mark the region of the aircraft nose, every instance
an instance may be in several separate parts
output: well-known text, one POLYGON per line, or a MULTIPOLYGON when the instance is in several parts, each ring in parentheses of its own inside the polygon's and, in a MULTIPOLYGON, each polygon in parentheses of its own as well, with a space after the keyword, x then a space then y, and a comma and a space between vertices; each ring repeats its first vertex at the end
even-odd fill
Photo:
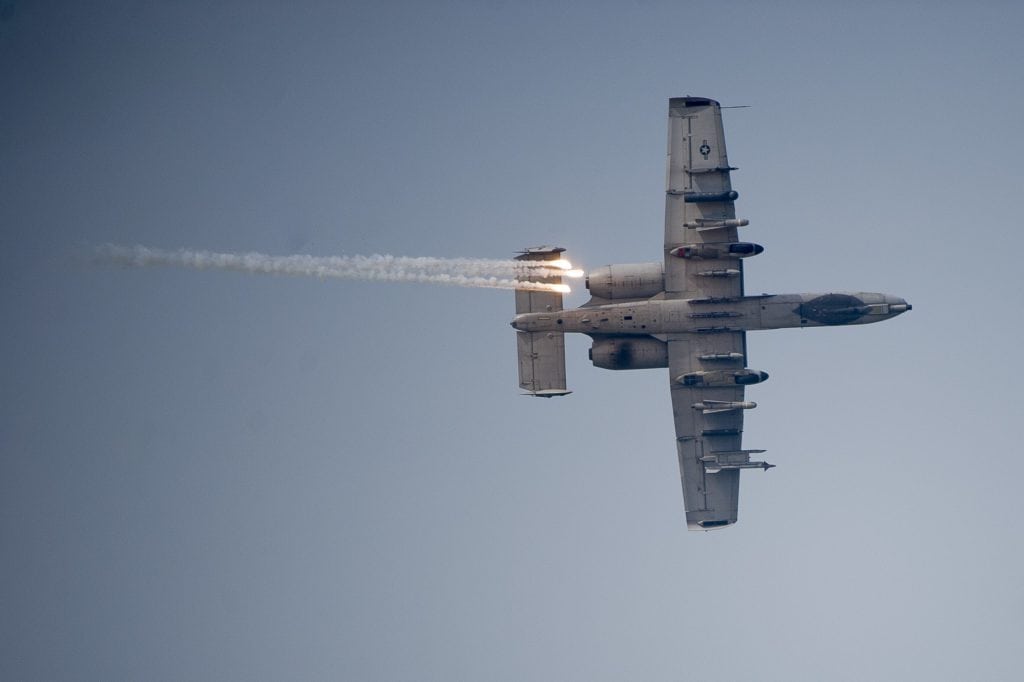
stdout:
POLYGON ((897 297, 891 297, 889 304, 889 309, 892 314, 899 314, 907 311, 912 310, 912 305, 908 303, 905 299, 897 297))

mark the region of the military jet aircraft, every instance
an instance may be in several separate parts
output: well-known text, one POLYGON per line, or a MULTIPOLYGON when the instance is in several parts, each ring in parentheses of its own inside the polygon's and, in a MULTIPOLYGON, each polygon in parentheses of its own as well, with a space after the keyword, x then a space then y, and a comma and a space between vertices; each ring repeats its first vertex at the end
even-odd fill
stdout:
MULTIPOLYGON (((817 293, 747 296, 743 286, 743 261, 764 251, 760 245, 738 240, 738 229, 749 221, 736 218, 734 203, 739 195, 732 188, 724 138, 720 103, 707 98, 683 97, 669 100, 668 164, 663 262, 611 265, 587 273, 586 286, 593 297, 579 309, 563 310, 561 292, 517 290, 514 327, 517 331, 520 386, 534 397, 566 396, 564 333, 587 333, 593 340, 589 358, 597 367, 616 370, 668 368, 687 526, 692 530, 711 530, 736 523, 740 470, 755 468, 768 470, 773 465, 750 458, 765 451, 742 448, 743 412, 757 405, 744 399, 744 387, 766 381, 768 374, 746 366, 746 331, 768 329, 863 324, 886 320, 912 309, 903 298, 879 293, 817 293)), ((563 248, 534 246, 516 257, 524 261, 560 261, 563 248)), ((560 285, 560 275, 539 280, 560 285)))

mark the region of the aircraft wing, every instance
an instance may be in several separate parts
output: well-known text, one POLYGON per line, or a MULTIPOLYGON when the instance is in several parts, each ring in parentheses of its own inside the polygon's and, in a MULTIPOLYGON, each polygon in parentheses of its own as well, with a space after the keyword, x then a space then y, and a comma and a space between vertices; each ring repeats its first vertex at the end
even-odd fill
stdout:
POLYGON ((743 331, 703 334, 681 334, 668 337, 668 350, 672 402, 684 503, 688 526, 692 529, 707 529, 735 523, 737 518, 739 469, 753 467, 768 468, 763 462, 750 462, 751 451, 742 451, 743 410, 751 404, 744 402, 744 385, 708 386, 688 382, 685 377, 704 371, 724 370, 722 365, 737 367, 740 361, 720 360, 700 360, 713 356, 728 357, 732 354, 743 355, 745 342, 743 331))
POLYGON ((732 189, 728 162, 719 103, 705 98, 670 98, 665 226, 665 289, 667 298, 727 297, 742 295, 742 260, 735 258, 727 259, 695 260, 678 257, 670 252, 674 249, 687 245, 702 246, 737 242, 737 223, 733 201, 737 197, 732 189), (718 275, 705 274, 716 270, 720 271, 718 275))
POLYGON ((687 97, 670 99, 665 237, 665 297, 694 300, 692 316, 707 315, 707 325, 697 332, 668 336, 669 375, 685 510, 690 529, 709 529, 736 522, 740 469, 771 466, 761 462, 750 462, 751 451, 742 450, 743 410, 753 404, 744 402, 744 384, 736 382, 746 368, 745 332, 728 328, 728 317, 717 317, 715 301, 743 296, 742 258, 714 256, 738 241, 733 193, 726 150, 719 102, 707 99, 687 97), (680 249, 688 249, 686 258, 680 255, 680 249))

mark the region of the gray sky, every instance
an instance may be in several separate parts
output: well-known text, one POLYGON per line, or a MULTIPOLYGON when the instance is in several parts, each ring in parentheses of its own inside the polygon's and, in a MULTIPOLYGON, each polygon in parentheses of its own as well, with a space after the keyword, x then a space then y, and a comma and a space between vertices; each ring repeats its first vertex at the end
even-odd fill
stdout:
POLYGON ((1019 676, 1024 618, 1019 373, 1021 224, 1024 11, 1018 3, 584 3, 46 2, 0 1, 0 502, 0 678, 25 680, 340 679, 816 680, 1009 679, 1019 676), (753 107, 725 112, 726 136, 747 237, 767 248, 746 266, 748 292, 867 290, 906 296, 915 311, 879 326, 750 334, 750 363, 772 377, 747 393, 760 407, 746 418, 745 440, 779 467, 743 475, 739 525, 717 533, 686 531, 665 371, 611 373, 589 366, 585 336, 568 340, 569 398, 545 401, 519 397, 509 292, 174 270, 90 267, 74 257, 99 243, 328 255, 380 253, 502 258, 529 244, 559 243, 584 267, 660 258, 667 99, 685 93, 753 107))

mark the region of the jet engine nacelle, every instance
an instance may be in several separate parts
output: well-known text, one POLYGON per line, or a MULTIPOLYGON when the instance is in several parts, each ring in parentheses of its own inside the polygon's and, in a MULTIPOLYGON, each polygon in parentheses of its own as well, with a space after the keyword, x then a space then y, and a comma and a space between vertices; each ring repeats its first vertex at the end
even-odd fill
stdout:
POLYGON ((652 263, 607 265, 589 272, 586 279, 586 285, 592 296, 608 300, 649 298, 665 291, 663 263, 654 262, 652 263))
POLYGON ((617 370, 664 368, 668 366, 667 344, 654 338, 648 337, 636 338, 612 338, 595 340, 590 351, 590 358, 595 366, 606 369, 617 370))

